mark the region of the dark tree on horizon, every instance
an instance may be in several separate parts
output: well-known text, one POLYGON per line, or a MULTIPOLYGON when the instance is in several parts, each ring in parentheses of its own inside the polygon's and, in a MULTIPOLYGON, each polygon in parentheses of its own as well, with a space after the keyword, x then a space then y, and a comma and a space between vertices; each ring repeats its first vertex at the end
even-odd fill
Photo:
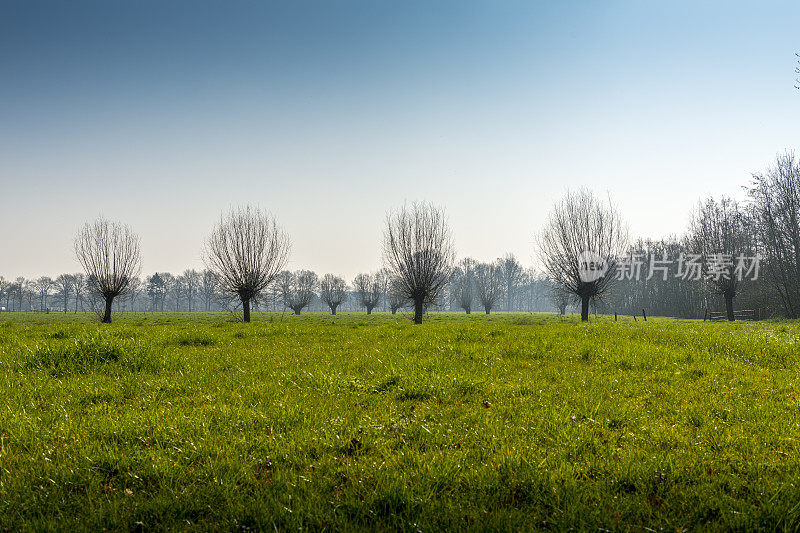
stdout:
POLYGON ((290 239, 278 225, 274 217, 266 212, 251 206, 246 206, 230 210, 227 214, 223 215, 208 239, 204 255, 204 260, 208 269, 215 273, 219 290, 241 300, 245 322, 250 322, 251 302, 270 286, 287 262, 291 247, 290 239))
POLYGON ((386 220, 383 248, 385 266, 390 273, 395 288, 406 299, 414 303, 414 324, 421 324, 425 307, 436 302, 445 289, 451 277, 455 254, 452 236, 443 210, 426 203, 412 203, 388 214, 386 220))
POLYGON ((127 290, 132 279, 138 276, 141 268, 140 244, 139 239, 128 226, 101 218, 92 223, 86 223, 77 236, 74 243, 76 257, 86 272, 86 276, 94 292, 103 299, 105 307, 102 319, 102 323, 111 323, 112 301, 127 290))
POLYGON ((616 259, 623 254, 627 245, 628 237, 627 229, 615 207, 601 202, 589 190, 581 190, 576 193, 568 193, 560 202, 556 203, 539 238, 539 246, 542 262, 548 277, 581 302, 581 321, 588 321, 590 302, 601 298, 608 290, 613 282, 616 259), (581 263, 584 252, 591 252, 600 257, 607 267, 606 274, 594 280, 583 280, 581 274, 581 263))

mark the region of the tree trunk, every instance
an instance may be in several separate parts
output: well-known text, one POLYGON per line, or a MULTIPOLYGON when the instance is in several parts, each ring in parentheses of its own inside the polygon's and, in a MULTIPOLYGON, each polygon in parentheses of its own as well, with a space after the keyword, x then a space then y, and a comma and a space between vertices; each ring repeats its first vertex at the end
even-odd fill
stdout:
POLYGON ((423 310, 423 303, 422 299, 417 299, 419 300, 415 300, 415 305, 414 324, 422 324, 423 310))
POLYGON ((301 313, 301 308, 297 308, 299 309, 294 309, 294 314, 296 315, 300 315, 301 313))
POLYGON ((248 299, 242 299, 243 310, 244 316, 244 322, 249 324, 251 316, 250 309, 250 300, 248 299))
POLYGON ((370 315, 372 310, 372 308, 371 307, 367 307, 366 310, 367 310, 367 314, 370 315))
POLYGON ((726 306, 727 318, 730 321, 735 321, 735 318, 733 306, 733 296, 731 295, 725 294, 725 302, 726 306))
POLYGON ((488 315, 490 314, 491 308, 489 307, 485 307, 485 314, 488 315))
POLYGON ((589 306, 590 300, 589 296, 581 296, 581 321, 588 321, 589 315, 589 306))
POLYGON ((101 323, 111 323, 111 316, 113 297, 105 297, 105 309, 104 316, 101 323))
POLYGON ((471 314, 471 309, 469 308, 468 307, 465 311, 467 315, 471 314))
POLYGON ((396 314, 397 309, 392 308, 394 309, 391 310, 391 314, 394 315, 396 314))
POLYGON ((332 315, 336 315, 336 307, 338 306, 330 306, 332 315))

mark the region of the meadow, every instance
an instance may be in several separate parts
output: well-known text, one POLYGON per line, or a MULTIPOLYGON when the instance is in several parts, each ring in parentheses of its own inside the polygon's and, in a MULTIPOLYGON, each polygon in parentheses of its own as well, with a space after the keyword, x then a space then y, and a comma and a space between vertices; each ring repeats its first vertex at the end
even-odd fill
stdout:
POLYGON ((255 314, 251 324, 236 323, 224 314, 116 314, 112 325, 100 325, 95 316, 0 313, 0 529, 27 530, 381 530, 678 529, 796 529, 800 523, 800 382, 800 328, 791 322, 719 323, 652 318, 646 322, 599 317, 584 325, 572 317, 517 314, 478 315, 432 314, 415 327, 405 315, 255 314))

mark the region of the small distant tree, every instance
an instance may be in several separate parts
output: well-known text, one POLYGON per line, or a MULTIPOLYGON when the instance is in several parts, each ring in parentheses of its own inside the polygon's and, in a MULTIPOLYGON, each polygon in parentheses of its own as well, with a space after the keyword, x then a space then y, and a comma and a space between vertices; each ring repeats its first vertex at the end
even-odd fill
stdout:
POLYGON ((452 296, 458 306, 465 311, 466 314, 471 314, 476 291, 475 272, 475 260, 470 258, 463 258, 454 269, 451 285, 453 293, 452 296))
POLYGON ((576 193, 569 193, 553 207, 547 223, 539 238, 540 253, 547 275, 564 290, 573 295, 581 302, 581 321, 588 321, 590 301, 600 299, 612 286, 617 258, 625 251, 628 236, 626 227, 616 209, 610 204, 605 204, 596 199, 592 193, 584 189, 576 193), (607 267, 606 273, 595 280, 581 274, 586 271, 582 262, 586 262, 587 252, 607 267))
POLYGON ((146 280, 146 291, 151 301, 151 310, 154 312, 159 310, 163 311, 165 298, 167 291, 167 283, 162 275, 156 272, 146 280))
POLYGON ((220 290, 241 300, 245 323, 250 321, 250 310, 251 302, 270 286, 287 261, 291 246, 289 238, 278 226, 274 217, 254 207, 248 206, 231 210, 228 214, 224 215, 208 239, 204 255, 206 266, 216 274, 220 290))
POLYGON ((194 309, 194 303, 199 291, 201 280, 201 275, 195 269, 186 269, 182 275, 184 294, 187 300, 187 311, 191 313, 194 309))
POLYGON ((56 278, 54 282, 56 290, 56 294, 60 297, 63 304, 63 312, 67 314, 68 308, 69 295, 73 292, 73 286, 75 282, 74 276, 67 274, 61 274, 56 278))
POLYGON ((46 312, 48 307, 48 299, 55 285, 53 279, 47 276, 42 276, 35 281, 34 284, 36 290, 39 297, 39 310, 42 312, 46 312))
POLYGON ((347 294, 348 288, 345 280, 332 274, 326 274, 322 279, 320 285, 320 298, 324 303, 328 305, 331 311, 332 315, 336 315, 337 308, 347 299, 347 294))
POLYGON ((503 298, 505 284, 500 266, 496 263, 481 263, 476 265, 475 270, 475 280, 477 296, 487 316, 496 305, 503 298))
POLYGON ((564 315, 572 297, 570 293, 565 290, 562 286, 553 284, 550 288, 548 296, 551 303, 557 310, 560 315, 564 315))
POLYGON ((383 282, 379 274, 369 274, 361 273, 356 276, 353 282, 353 286, 357 297, 360 304, 365 307, 368 315, 370 314, 375 307, 379 305, 381 296, 383 292, 383 282))
POLYGON ((75 296, 74 309, 74 313, 77 313, 80 304, 81 311, 84 311, 84 298, 86 294, 87 282, 85 274, 81 273, 73 273, 74 282, 73 289, 75 296))
POLYGON ((396 289, 391 281, 388 286, 387 296, 389 308, 392 315, 395 315, 399 309, 403 308, 407 303, 408 300, 404 297, 401 291, 396 289))
POLYGON ((398 211, 387 214, 384 236, 384 260, 386 268, 390 272, 397 289, 403 297, 414 303, 414 324, 421 324, 425 306, 435 303, 446 287, 451 275, 455 255, 451 233, 445 218, 444 211, 426 203, 415 203, 410 206, 404 206, 398 211))
POLYGON ((505 307, 505 311, 513 311, 515 299, 517 295, 519 287, 524 277, 524 269, 514 255, 509 253, 496 261, 505 285, 505 298, 506 302, 505 307))
POLYGON ((213 271, 208 269, 204 269, 201 274, 198 289, 199 296, 203 304, 203 309, 210 312, 212 303, 215 298, 217 289, 217 278, 213 271))
POLYGON ((125 292, 132 278, 138 276, 141 266, 140 246, 139 239, 128 226, 101 218, 92 223, 86 223, 75 239, 75 255, 84 269, 94 291, 104 301, 105 307, 102 319, 102 323, 111 323, 111 316, 113 300, 125 292))
POLYGON ((7 312, 9 309, 9 289, 11 286, 11 282, 5 280, 3 276, 0 276, 0 301, 4 298, 6 303, 4 307, 7 312))
POLYGON ((306 270, 301 270, 294 272, 282 271, 278 277, 277 286, 285 306, 292 310, 296 315, 300 315, 302 310, 310 305, 314 298, 318 282, 317 276, 314 272, 306 270))

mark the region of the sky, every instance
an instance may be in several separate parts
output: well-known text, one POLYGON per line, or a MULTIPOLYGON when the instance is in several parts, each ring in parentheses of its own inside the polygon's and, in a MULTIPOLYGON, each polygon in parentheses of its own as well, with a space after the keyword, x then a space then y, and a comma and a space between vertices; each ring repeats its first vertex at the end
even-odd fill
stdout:
POLYGON ((0 275, 34 277, 80 271, 71 248, 81 224, 100 215, 129 224, 141 237, 144 273, 202 268, 202 245, 223 210, 248 202, 273 213, 293 240, 290 268, 352 276, 381 267, 381 233, 387 210, 418 199, 445 207, 459 256, 489 261, 511 252, 527 267, 537 264, 536 238, 553 204, 567 191, 585 187, 613 200, 629 224, 631 235, 656 238, 683 233, 697 200, 708 195, 742 198, 752 173, 766 169, 778 153, 800 146, 800 91, 794 88, 800 2, 607 1, 603 2, 459 1, 96 1, 0 0, 0 275))

